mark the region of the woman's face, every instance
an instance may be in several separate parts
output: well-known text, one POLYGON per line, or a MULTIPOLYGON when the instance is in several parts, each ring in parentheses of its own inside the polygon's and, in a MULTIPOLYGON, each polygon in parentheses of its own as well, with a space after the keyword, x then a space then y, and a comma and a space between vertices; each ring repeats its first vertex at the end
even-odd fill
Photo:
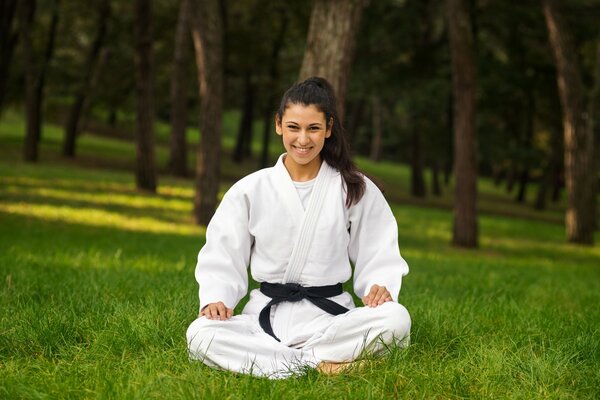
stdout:
POLYGON ((302 169, 316 167, 317 172, 321 162, 320 153, 323 148, 326 138, 330 137, 332 123, 330 123, 328 129, 324 113, 319 110, 313 105, 293 104, 288 105, 281 119, 276 121, 276 131, 278 135, 282 136, 283 144, 287 152, 286 162, 286 166, 297 169, 302 169))

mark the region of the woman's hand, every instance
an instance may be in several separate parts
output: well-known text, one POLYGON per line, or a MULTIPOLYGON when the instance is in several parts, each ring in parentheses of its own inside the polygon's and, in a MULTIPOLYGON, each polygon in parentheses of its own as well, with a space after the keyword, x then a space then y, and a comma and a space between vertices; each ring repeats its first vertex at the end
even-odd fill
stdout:
POLYGON ((226 320, 232 317, 234 311, 230 308, 227 308, 223 302, 218 302, 214 303, 211 303, 207 305, 202 309, 200 314, 211 320, 226 320))
POLYGON ((384 303, 392 300, 391 295, 385 286, 381 286, 374 284, 371 288, 368 294, 362 298, 363 303, 367 306, 372 307, 376 307, 384 303))

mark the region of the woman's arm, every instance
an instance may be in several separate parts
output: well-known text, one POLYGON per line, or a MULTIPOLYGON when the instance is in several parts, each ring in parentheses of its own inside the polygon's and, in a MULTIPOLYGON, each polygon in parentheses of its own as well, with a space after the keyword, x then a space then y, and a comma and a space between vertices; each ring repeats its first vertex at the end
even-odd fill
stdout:
POLYGON ((390 300, 396 301, 401 287, 402 277, 408 273, 408 266, 405 260, 401 257, 398 245, 398 238, 397 223, 387 202, 376 185, 366 177, 366 190, 362 199, 349 210, 350 230, 349 256, 355 266, 354 275, 354 289, 356 294, 361 297, 366 305, 376 306, 390 300))
POLYGON ((234 185, 225 195, 208 226, 206 234, 206 243, 199 252, 195 275, 200 287, 199 291, 201 315, 216 317, 231 316, 231 311, 248 291, 248 278, 247 271, 253 239, 248 230, 249 208, 248 199, 240 189, 239 185, 234 185))

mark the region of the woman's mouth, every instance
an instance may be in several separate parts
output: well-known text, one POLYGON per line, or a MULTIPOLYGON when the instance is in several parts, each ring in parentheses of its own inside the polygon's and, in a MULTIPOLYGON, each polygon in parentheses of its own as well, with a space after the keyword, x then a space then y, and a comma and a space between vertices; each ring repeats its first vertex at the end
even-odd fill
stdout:
POLYGON ((312 148, 312 146, 304 147, 296 146, 292 146, 296 152, 302 155, 308 154, 312 148))

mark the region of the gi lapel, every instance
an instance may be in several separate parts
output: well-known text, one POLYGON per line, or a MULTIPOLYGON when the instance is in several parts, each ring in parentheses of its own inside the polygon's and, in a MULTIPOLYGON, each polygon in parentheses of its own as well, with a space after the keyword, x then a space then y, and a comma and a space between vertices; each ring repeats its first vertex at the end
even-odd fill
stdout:
POLYGON ((279 158, 275 166, 275 175, 277 179, 277 183, 280 187, 278 192, 280 193, 292 219, 293 219, 296 226, 301 226, 304 217, 305 211, 292 180, 286 168, 283 163, 284 154, 279 157, 279 158))
MULTIPOLYGON (((307 208, 304 213, 304 218, 288 264, 288 267, 285 272, 282 283, 298 283, 307 258, 308 254, 320 213, 323 207, 323 202, 326 195, 328 183, 334 171, 325 161, 323 161, 313 187, 310 199, 307 208)), ((300 201, 292 182, 293 193, 298 201, 300 201)))

